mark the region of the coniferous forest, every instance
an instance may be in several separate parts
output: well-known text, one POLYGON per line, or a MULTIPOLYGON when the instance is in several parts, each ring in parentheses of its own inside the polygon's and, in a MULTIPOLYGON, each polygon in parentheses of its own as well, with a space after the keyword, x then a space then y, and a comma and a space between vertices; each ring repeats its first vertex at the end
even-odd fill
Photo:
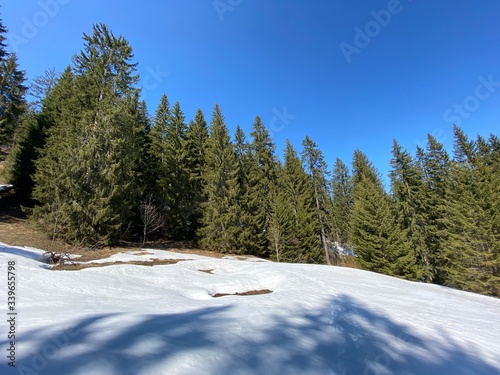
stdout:
POLYGON ((265 125, 257 115, 249 135, 238 126, 234 134, 230 134, 222 110, 217 104, 207 116, 199 109, 193 119, 186 119, 179 102, 171 103, 165 94, 152 116, 141 99, 132 48, 125 38, 116 36, 103 24, 96 24, 90 34, 83 34, 84 46, 63 72, 48 71, 29 85, 33 103, 26 102, 27 86, 14 54, 9 53, 4 39, 5 27, 0 22, 0 140, 3 147, 13 147, 7 159, 6 178, 29 211, 31 218, 51 237, 91 248, 116 244, 123 240, 142 242, 155 239, 192 240, 201 248, 228 253, 249 254, 277 261, 344 265, 347 254, 360 268, 413 280, 443 285, 489 295, 500 296, 500 138, 492 134, 471 139, 458 127, 454 127, 454 148, 451 154, 430 134, 425 147, 407 151, 394 139, 390 164, 390 191, 386 191, 381 176, 362 150, 356 150, 351 161, 336 160, 330 168, 316 143, 306 136, 301 145, 287 143, 283 155, 275 146, 265 125))

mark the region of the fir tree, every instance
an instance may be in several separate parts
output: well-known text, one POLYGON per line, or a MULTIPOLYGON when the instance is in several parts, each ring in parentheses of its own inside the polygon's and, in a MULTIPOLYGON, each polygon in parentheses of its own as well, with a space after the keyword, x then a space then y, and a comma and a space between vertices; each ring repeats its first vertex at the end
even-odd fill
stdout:
POLYGON ((16 186, 16 191, 22 203, 28 203, 31 197, 34 186, 35 162, 40 156, 40 152, 43 148, 50 128, 59 114, 66 113, 78 109, 66 101, 66 97, 71 91, 74 77, 69 68, 62 74, 52 90, 48 91, 46 96, 42 99, 42 109, 38 112, 30 112, 23 121, 20 127, 16 133, 16 142, 12 151, 8 156, 6 162, 5 176, 8 182, 16 186))
POLYGON ((245 252, 257 255, 260 251, 259 244, 255 237, 259 235, 257 222, 259 218, 257 212, 259 205, 255 194, 252 195, 255 191, 253 184, 256 184, 255 176, 251 174, 256 172, 257 166, 252 154, 251 145, 247 142, 246 137, 241 127, 237 125, 234 138, 234 149, 238 167, 238 185, 239 189, 238 200, 238 206, 240 209, 239 221, 241 229, 237 239, 239 248, 244 249, 245 252))
POLYGON ((476 142, 470 141, 460 128, 454 127, 454 159, 451 170, 451 183, 447 196, 448 200, 446 222, 447 235, 444 255, 448 265, 445 282, 446 285, 475 292, 496 295, 500 292, 499 251, 500 237, 499 232, 498 208, 500 204, 500 193, 498 173, 498 154, 494 150, 494 141, 490 144, 480 137, 476 142))
POLYGON ((267 234, 269 230, 269 225, 271 213, 271 207, 270 194, 276 179, 276 171, 275 146, 273 143, 268 131, 264 126, 259 116, 256 116, 251 133, 252 141, 250 145, 250 153, 251 159, 249 164, 248 179, 248 186, 245 197, 246 202, 248 205, 246 215, 247 222, 246 225, 251 231, 250 246, 249 250, 251 254, 262 256, 268 256, 269 244, 267 234))
POLYGON ((43 103, 44 99, 49 96, 49 95, 57 83, 59 76, 54 67, 45 71, 42 75, 35 77, 29 86, 29 91, 31 96, 36 99, 30 103, 30 107, 33 111, 38 112, 41 110, 43 103))
POLYGON ((24 85, 25 77, 24 71, 19 70, 16 54, 11 54, 0 61, 0 145, 13 145, 14 135, 22 120, 22 115, 27 111, 27 103, 25 97, 27 89, 24 85))
POLYGON ((165 190, 165 198, 167 222, 166 228, 169 235, 175 239, 182 239, 189 238, 192 234, 188 232, 191 227, 190 218, 192 216, 189 191, 189 172, 187 168, 186 154, 184 149, 187 127, 184 120, 185 116, 181 109, 178 101, 176 101, 170 113, 170 118, 167 122, 165 137, 165 153, 164 157, 165 175, 161 181, 161 184, 165 190))
POLYGON ((430 258, 430 262, 433 275, 432 281, 441 284, 444 282, 449 264, 444 253, 444 242, 446 241, 447 233, 444 222, 446 215, 448 200, 446 196, 449 186, 450 164, 449 156, 442 144, 437 141, 433 136, 429 135, 426 150, 417 148, 417 158, 423 172, 424 180, 424 185, 420 192, 420 200, 425 216, 426 244, 430 258))
POLYGON ((204 174, 205 186, 205 193, 207 200, 203 205, 202 227, 198 231, 201 246, 210 249, 218 250, 224 252, 236 252, 243 251, 238 245, 238 238, 241 232, 240 218, 238 172, 238 163, 222 113, 217 103, 213 111, 206 151, 206 166, 204 174))
POLYGON ((194 120, 189 123, 186 133, 186 140, 185 144, 186 156, 186 163, 189 175, 190 207, 190 216, 189 221, 190 225, 188 231, 193 237, 200 226, 200 220, 202 216, 201 209, 203 203, 206 199, 204 192, 204 179, 205 161, 206 145, 208 138, 208 127, 201 109, 198 109, 194 120))
POLYGON ((324 260, 318 235, 320 231, 316 210, 311 180, 303 168, 302 163, 297 153, 289 141, 287 140, 286 144, 284 165, 279 169, 278 182, 272 195, 272 211, 270 229, 270 239, 276 260, 288 262, 320 263, 324 260))
POLYGON ((398 261, 398 268, 396 273, 407 278, 431 282, 433 278, 432 259, 426 242, 427 238, 425 210, 423 204, 425 189, 423 177, 423 172, 419 165, 406 150, 404 150, 394 139, 392 151, 393 157, 390 163, 392 168, 389 174, 391 181, 391 186, 396 212, 396 217, 404 238, 404 244, 403 248, 408 248, 408 254, 400 254, 398 261))
POLYGON ((4 59, 8 56, 8 53, 6 48, 7 46, 5 42, 6 39, 4 35, 7 33, 7 28, 3 25, 3 21, 4 20, 0 19, 0 63, 2 63, 4 59))
POLYGON ((337 158, 335 162, 331 181, 333 198, 333 223, 334 238, 338 245, 344 247, 349 247, 350 242, 349 237, 349 227, 352 215, 353 199, 353 186, 351 177, 347 166, 338 158, 337 158))
POLYGON ((169 102, 166 93, 161 96, 160 102, 156 110, 152 126, 148 134, 148 159, 150 162, 150 167, 148 170, 151 187, 146 193, 147 197, 151 194, 153 196, 152 201, 154 205, 159 207, 160 212, 165 215, 168 198, 167 183, 166 184, 167 172, 167 168, 166 164, 167 160, 166 140, 168 123, 171 119, 170 108, 169 102))
POLYGON ((123 37, 115 37, 104 24, 94 25, 92 36, 84 34, 85 47, 73 60, 74 79, 70 82, 58 103, 54 123, 49 130, 47 142, 37 163, 34 196, 40 203, 33 213, 44 222, 53 224, 57 220, 60 235, 68 240, 81 242, 91 245, 104 245, 116 242, 125 232, 136 209, 141 188, 134 172, 141 153, 138 137, 144 130, 137 121, 138 91, 134 86, 139 79, 134 73, 136 65, 130 62, 133 56, 131 47, 123 37))
POLYGON ((365 269, 390 275, 394 275, 398 272, 395 268, 402 245, 402 235, 395 221, 389 198, 384 190, 379 174, 365 155, 357 149, 354 154, 353 165, 354 197, 353 216, 350 233, 351 240, 360 265, 365 269))
MULTIPOLYGON (((330 245, 332 241, 330 240, 332 209, 331 195, 327 178, 328 175, 327 166, 322 153, 315 142, 314 142, 307 135, 302 144, 304 148, 302 152, 302 160, 306 167, 306 170, 310 175, 316 211, 316 218, 319 228, 319 232, 325 255, 326 264, 332 264, 330 257, 330 245)), ((334 259, 335 264, 339 262, 339 259, 334 259)))

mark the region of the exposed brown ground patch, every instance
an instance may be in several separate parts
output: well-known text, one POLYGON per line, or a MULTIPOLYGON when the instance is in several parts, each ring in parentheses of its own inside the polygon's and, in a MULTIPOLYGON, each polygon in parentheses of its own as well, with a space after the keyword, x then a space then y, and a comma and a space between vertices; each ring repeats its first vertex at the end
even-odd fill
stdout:
POLYGON ((70 271, 75 270, 79 270, 87 268, 104 267, 108 266, 129 264, 147 266, 164 265, 168 265, 175 264, 184 260, 174 259, 153 259, 150 261, 126 261, 128 262, 121 261, 109 262, 97 263, 93 263, 79 264, 81 263, 74 264, 68 263, 60 264, 52 268, 52 270, 68 270, 70 271))
POLYGON ((209 269, 205 270, 198 270, 198 271, 206 273, 213 274, 213 269, 209 269))
POLYGON ((211 296, 215 298, 231 295, 245 296, 254 295, 269 294, 274 292, 268 289, 263 289, 261 290, 254 290, 245 292, 237 293, 232 293, 234 294, 228 293, 229 294, 223 293, 217 293, 211 296))

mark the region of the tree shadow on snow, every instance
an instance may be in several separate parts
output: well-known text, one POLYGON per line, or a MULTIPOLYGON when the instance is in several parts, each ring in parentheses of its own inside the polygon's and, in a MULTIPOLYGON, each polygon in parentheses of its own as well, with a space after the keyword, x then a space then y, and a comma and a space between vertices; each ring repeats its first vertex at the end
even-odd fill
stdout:
MULTIPOLYGON (((67 329, 53 332, 50 336, 40 330, 22 333, 22 340, 37 342, 35 353, 18 353, 18 372, 26 374, 120 374, 211 374, 224 375, 253 374, 377 374, 480 375, 500 374, 499 367, 494 367, 478 358, 472 353, 473 349, 455 342, 443 332, 440 341, 414 334, 411 328, 391 320, 349 296, 342 295, 333 298, 320 309, 314 311, 298 310, 291 314, 283 314, 285 307, 281 306, 274 311, 270 310, 266 316, 251 314, 235 318, 230 305, 205 308, 187 313, 139 316, 134 324, 125 325, 122 314, 105 314, 83 319, 67 329), (164 372, 160 370, 165 363, 172 371, 164 372), (105 333, 108 329, 117 334, 111 337, 105 333)), ((230 298, 266 298, 267 296, 230 298)), ((1 341, 1 348, 7 344, 1 341)))

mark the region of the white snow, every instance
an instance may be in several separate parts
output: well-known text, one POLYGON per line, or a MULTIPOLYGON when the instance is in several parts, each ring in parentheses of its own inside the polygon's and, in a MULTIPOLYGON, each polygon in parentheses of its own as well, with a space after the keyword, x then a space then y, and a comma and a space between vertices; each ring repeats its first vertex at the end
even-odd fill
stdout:
POLYGON ((14 185, 9 184, 0 184, 0 191, 8 190, 14 187, 12 186, 14 185))
POLYGON ((16 369, 8 367, 6 355, 10 345, 4 323, 0 338, 0 374, 92 375, 161 374, 210 374, 225 375, 254 374, 436 374, 500 374, 500 300, 437 286, 411 282, 354 269, 324 266, 221 259, 156 250, 146 250, 149 254, 136 255, 132 252, 113 256, 106 260, 184 259, 176 264, 149 267, 123 264, 72 271, 54 271, 37 260, 42 250, 15 247, 0 243, 2 321, 7 321, 7 261, 16 262, 16 369), (260 295, 212 297, 215 293, 235 293, 269 288, 273 293, 260 295))

